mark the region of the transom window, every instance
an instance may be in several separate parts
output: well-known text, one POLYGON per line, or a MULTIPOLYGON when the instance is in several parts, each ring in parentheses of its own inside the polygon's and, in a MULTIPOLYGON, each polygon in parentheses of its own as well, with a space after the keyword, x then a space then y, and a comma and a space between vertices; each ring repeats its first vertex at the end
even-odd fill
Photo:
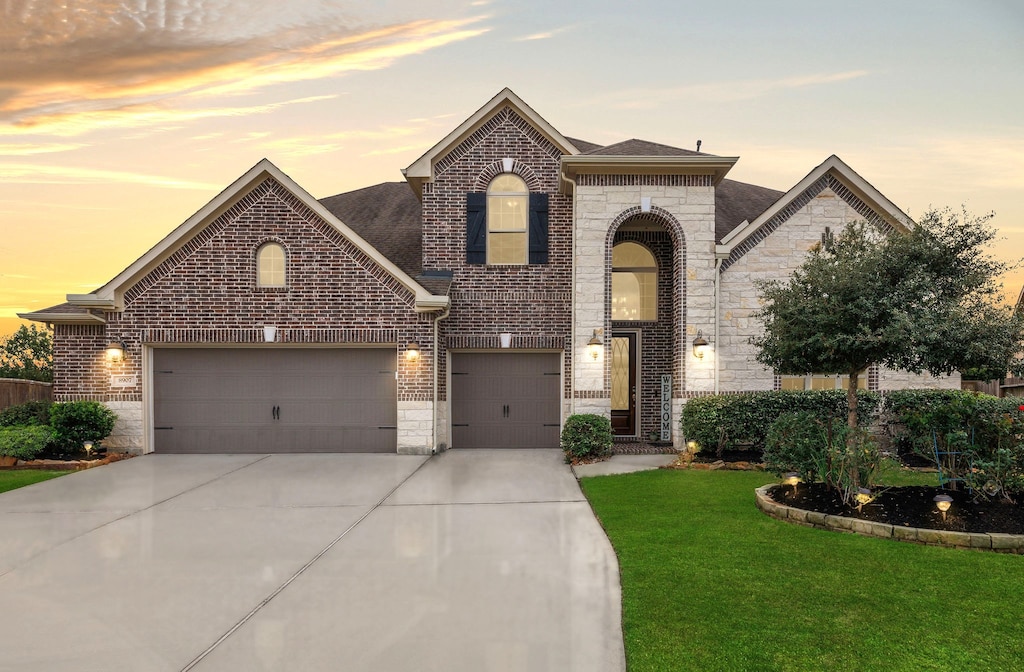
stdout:
POLYGON ((277 243, 270 242, 261 246, 257 253, 257 287, 284 287, 286 278, 286 259, 284 247, 277 243))
POLYGON ((516 175, 506 173, 498 176, 488 185, 487 196, 487 263, 498 265, 527 265, 529 192, 524 181, 516 175))
MULTIPOLYGON (((807 374, 802 376, 788 375, 781 376, 781 390, 846 390, 849 383, 849 376, 845 375, 825 374, 807 374)), ((858 378, 858 388, 867 390, 867 375, 861 374, 858 378)))
POLYGON ((612 252, 612 320, 633 321, 652 321, 657 319, 657 262, 652 252, 643 245, 633 242, 621 242, 614 246, 612 252))

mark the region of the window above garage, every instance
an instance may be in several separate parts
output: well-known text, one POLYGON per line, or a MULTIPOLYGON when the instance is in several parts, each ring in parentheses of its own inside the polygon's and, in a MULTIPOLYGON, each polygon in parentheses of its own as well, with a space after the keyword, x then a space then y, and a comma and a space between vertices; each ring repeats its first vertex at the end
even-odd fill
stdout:
POLYGON ((467 193, 467 221, 466 262, 470 264, 509 265, 546 264, 548 260, 548 195, 543 193, 530 193, 524 179, 512 173, 503 173, 494 178, 488 186, 487 193, 467 193))

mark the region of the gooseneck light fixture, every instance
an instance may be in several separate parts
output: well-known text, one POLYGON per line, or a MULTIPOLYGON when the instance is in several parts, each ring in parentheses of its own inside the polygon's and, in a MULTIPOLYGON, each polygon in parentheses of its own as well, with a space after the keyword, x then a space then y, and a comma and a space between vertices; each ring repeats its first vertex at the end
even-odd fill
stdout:
POLYGON ((697 335, 693 342, 693 353, 696 358, 702 360, 708 347, 709 343, 703 336, 702 330, 698 330, 697 335))

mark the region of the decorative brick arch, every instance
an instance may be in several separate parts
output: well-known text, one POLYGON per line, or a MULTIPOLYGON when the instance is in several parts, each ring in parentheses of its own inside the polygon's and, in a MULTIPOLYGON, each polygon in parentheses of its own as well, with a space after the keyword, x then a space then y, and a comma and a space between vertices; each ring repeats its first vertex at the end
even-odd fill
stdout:
MULTIPOLYGON (((610 339, 612 331, 611 309, 612 291, 612 251, 617 233, 622 225, 630 221, 640 220, 659 224, 664 228, 672 242, 672 322, 673 340, 671 345, 672 359, 671 371, 673 375, 673 398, 680 398, 685 390, 685 364, 683 334, 685 329, 686 269, 686 240, 682 225, 673 214, 662 208, 654 206, 647 212, 643 212, 640 206, 634 206, 621 212, 610 223, 606 237, 605 252, 605 333, 610 339)), ((610 365, 606 370, 605 389, 610 391, 610 365)))
MULTIPOLYGON (((524 180, 530 192, 543 192, 543 185, 536 173, 531 167, 519 161, 514 159, 511 172, 524 180)), ((497 176, 506 172, 502 161, 496 161, 486 166, 477 177, 473 188, 474 192, 485 192, 491 181, 497 176)))

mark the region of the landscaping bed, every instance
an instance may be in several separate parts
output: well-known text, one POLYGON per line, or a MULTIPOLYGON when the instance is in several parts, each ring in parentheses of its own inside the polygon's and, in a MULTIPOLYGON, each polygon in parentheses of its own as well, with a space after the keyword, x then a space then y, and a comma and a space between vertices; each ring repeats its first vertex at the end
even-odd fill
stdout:
POLYGON ((906 486, 880 489, 874 500, 858 509, 844 504, 837 492, 821 483, 799 484, 795 494, 791 487, 778 485, 768 490, 774 501, 784 505, 825 514, 915 528, 981 533, 1024 534, 1024 508, 1016 504, 1005 503, 963 491, 952 491, 924 486, 906 486), (953 502, 944 520, 933 499, 940 492, 953 497, 953 502))

